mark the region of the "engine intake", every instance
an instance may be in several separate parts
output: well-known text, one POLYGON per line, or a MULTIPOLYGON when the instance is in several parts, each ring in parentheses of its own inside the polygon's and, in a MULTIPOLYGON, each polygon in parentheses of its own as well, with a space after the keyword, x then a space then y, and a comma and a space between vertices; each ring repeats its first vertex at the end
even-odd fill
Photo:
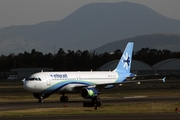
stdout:
POLYGON ((96 88, 92 87, 93 88, 83 88, 81 91, 81 96, 85 99, 89 99, 94 97, 98 95, 99 92, 98 91, 96 88))

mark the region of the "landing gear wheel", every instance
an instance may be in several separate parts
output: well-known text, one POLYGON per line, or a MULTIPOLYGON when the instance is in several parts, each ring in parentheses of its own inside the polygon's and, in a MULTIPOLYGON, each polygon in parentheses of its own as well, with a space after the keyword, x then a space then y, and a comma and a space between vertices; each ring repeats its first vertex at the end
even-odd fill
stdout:
POLYGON ((90 99, 92 100, 90 101, 95 102, 100 102, 100 97, 98 96, 96 96, 90 99))
POLYGON ((96 96, 92 98, 91 101, 93 102, 95 109, 96 111, 97 109, 98 108, 96 107, 101 106, 101 104, 100 97, 98 96, 96 96))
POLYGON ((68 102, 68 97, 66 96, 61 96, 60 99, 61 102, 68 102))
POLYGON ((64 97, 65 102, 69 102, 67 101, 69 100, 67 96, 64 96, 64 97))

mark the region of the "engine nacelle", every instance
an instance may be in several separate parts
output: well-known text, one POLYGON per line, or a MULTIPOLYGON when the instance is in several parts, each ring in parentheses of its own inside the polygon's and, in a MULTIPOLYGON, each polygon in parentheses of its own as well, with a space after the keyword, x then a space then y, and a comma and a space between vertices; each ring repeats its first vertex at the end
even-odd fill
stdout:
POLYGON ((85 99, 89 99, 94 97, 98 95, 98 93, 99 93, 97 89, 93 87, 89 88, 83 88, 81 91, 81 96, 85 99))

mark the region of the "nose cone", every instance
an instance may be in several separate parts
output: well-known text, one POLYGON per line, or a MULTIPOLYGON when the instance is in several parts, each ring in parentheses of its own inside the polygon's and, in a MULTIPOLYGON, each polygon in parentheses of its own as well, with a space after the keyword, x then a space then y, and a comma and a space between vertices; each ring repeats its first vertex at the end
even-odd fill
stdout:
POLYGON ((32 81, 28 81, 24 82, 24 86, 23 84, 24 89, 30 92, 39 92, 39 90, 37 88, 36 84, 32 81))

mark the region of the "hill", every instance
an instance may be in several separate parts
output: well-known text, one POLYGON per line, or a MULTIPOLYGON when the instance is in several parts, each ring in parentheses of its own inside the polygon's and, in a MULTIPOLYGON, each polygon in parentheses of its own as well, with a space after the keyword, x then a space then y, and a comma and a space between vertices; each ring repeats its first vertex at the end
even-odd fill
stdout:
POLYGON ((2 28, 0 30, 0 47, 1 49, 0 54, 18 53, 35 49, 44 53, 55 52, 60 48, 62 48, 65 50, 90 50, 96 48, 100 46, 114 41, 136 36, 139 35, 158 33, 179 33, 180 29, 180 21, 174 19, 168 18, 145 6, 140 4, 127 2, 120 2, 118 3, 94 3, 85 5, 81 7, 71 14, 65 18, 61 20, 57 21, 49 21, 40 23, 33 25, 13 26, 2 28))
POLYGON ((136 52, 142 48, 148 48, 153 49, 164 50, 176 51, 180 51, 180 47, 179 49, 180 43, 180 35, 170 34, 153 34, 149 35, 142 35, 126 39, 120 40, 103 45, 97 48, 92 50, 93 51, 97 52, 95 53, 113 52, 118 49, 122 50, 123 51, 125 47, 128 42, 134 42, 134 51, 136 52))

